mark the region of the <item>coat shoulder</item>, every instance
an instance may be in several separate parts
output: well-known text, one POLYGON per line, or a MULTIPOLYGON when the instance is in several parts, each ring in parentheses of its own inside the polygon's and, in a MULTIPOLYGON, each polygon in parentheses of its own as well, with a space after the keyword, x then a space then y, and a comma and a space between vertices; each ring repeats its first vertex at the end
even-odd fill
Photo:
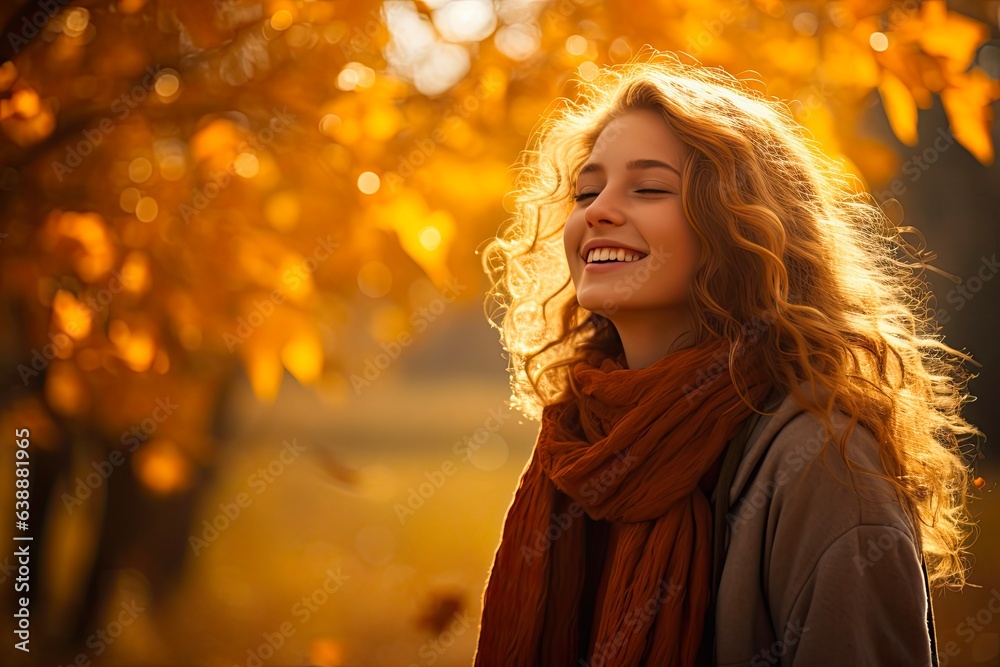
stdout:
POLYGON ((759 476, 774 484, 773 504, 785 514, 798 508, 813 515, 811 525, 815 524, 815 515, 820 513, 831 518, 831 523, 821 522, 816 528, 843 529, 834 538, 854 527, 862 525, 891 525, 913 534, 897 488, 887 478, 890 474, 883 463, 881 448, 870 430, 860 422, 854 423, 842 451, 839 442, 844 431, 850 427, 850 418, 841 411, 835 411, 831 417, 835 438, 828 434, 821 419, 806 410, 788 421, 775 435, 763 459, 759 476))
POLYGON ((719 656, 722 664, 853 664, 928 664, 930 651, 924 613, 926 609, 919 542, 893 484, 871 473, 888 475, 881 463, 880 447, 870 430, 855 422, 846 442, 847 464, 837 442, 851 421, 842 411, 831 415, 834 434, 828 434, 821 418, 786 401, 750 445, 755 459, 746 461, 746 478, 729 513, 730 541, 719 594, 719 656), (776 644, 784 647, 784 657, 773 656, 776 644), (853 642, 842 641, 848 635, 855 637, 853 642))

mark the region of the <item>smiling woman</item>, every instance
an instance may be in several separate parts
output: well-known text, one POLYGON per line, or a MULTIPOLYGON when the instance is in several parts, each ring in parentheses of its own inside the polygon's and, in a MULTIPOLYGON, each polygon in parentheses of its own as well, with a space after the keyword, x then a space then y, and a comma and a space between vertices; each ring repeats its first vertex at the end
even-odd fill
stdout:
POLYGON ((564 246, 580 306, 613 321, 631 369, 645 368, 666 354, 673 343, 694 329, 689 310, 691 287, 700 250, 699 240, 684 215, 680 193, 681 175, 677 168, 690 152, 658 112, 638 108, 610 121, 598 138, 587 163, 580 170, 577 182, 576 205, 564 224, 564 246), (622 285, 634 285, 626 300, 620 292, 622 285), (647 265, 659 259, 654 279, 647 265), (625 263, 625 252, 630 251, 630 261, 625 263))
POLYGON ((692 665, 937 664, 930 587, 964 584, 970 475, 962 456, 961 441, 982 434, 961 416, 967 356, 944 344, 915 270, 926 266, 869 196, 810 140, 784 107, 728 75, 654 51, 648 59, 603 70, 547 118, 527 149, 516 185, 514 216, 483 254, 502 317, 497 325, 510 358, 512 403, 542 426, 508 511, 484 598, 475 665, 692 665))

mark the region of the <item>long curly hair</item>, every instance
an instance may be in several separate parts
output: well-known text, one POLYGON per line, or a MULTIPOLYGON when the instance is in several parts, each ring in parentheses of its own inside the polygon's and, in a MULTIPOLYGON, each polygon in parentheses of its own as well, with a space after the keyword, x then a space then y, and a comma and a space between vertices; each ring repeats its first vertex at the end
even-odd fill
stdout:
POLYGON ((852 418, 838 445, 844 459, 850 430, 860 421, 878 441, 886 474, 868 471, 891 482, 913 523, 926 559, 931 586, 960 588, 966 584, 966 542, 976 526, 969 516, 970 477, 966 439, 984 435, 961 416, 969 375, 961 365, 972 358, 945 345, 929 301, 932 297, 922 272, 936 256, 926 252, 919 231, 893 223, 860 182, 827 156, 794 119, 788 107, 721 70, 683 61, 674 54, 652 50, 650 56, 600 70, 590 81, 578 80, 579 99, 559 98, 534 129, 515 166, 516 179, 506 207, 512 215, 483 247, 483 265, 491 281, 484 308, 508 355, 513 407, 537 421, 544 406, 575 393, 569 368, 593 349, 620 358, 622 343, 609 319, 578 305, 562 242, 563 225, 572 207, 576 175, 608 121, 632 109, 655 109, 691 149, 682 169, 682 211, 703 245, 690 296, 697 341, 728 340, 729 371, 739 389, 742 359, 761 360, 772 383, 794 396, 834 434, 830 414, 837 408, 852 418), (921 238, 917 249, 902 237, 905 232, 921 238), (799 390, 807 381, 811 396, 799 390))

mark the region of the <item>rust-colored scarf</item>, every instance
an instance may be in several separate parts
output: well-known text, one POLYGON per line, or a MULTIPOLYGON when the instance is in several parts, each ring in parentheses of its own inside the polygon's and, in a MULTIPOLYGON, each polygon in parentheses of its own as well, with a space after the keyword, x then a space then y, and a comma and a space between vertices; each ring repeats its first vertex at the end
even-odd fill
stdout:
MULTIPOLYGON (((537 443, 509 508, 484 597, 475 667, 577 667, 692 666, 696 658, 710 594, 712 512, 698 482, 716 461, 742 421, 753 412, 740 399, 729 375, 728 343, 720 340, 671 352, 647 368, 634 370, 592 351, 571 369, 582 396, 544 407, 537 443), (580 604, 587 551, 585 514, 592 519, 625 523, 611 560, 611 568, 592 655, 580 655, 580 604)), ((750 399, 758 406, 770 388, 764 380, 745 375, 750 399)), ((741 364, 741 368, 760 368, 759 364, 741 364)))

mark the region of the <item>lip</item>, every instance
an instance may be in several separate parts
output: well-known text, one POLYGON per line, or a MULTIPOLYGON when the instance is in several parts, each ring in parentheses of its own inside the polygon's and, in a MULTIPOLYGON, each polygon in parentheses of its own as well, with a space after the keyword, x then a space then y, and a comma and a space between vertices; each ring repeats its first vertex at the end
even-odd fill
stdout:
POLYGON ((609 272, 617 270, 621 270, 634 265, 639 262, 646 260, 645 256, 644 258, 630 262, 586 263, 584 269, 584 273, 600 273, 609 272))
POLYGON ((644 255, 643 259, 649 256, 649 252, 640 249, 628 244, 620 242, 607 238, 593 238, 582 245, 580 252, 580 256, 586 263, 586 258, 591 249, 602 247, 612 247, 624 249, 644 255))

